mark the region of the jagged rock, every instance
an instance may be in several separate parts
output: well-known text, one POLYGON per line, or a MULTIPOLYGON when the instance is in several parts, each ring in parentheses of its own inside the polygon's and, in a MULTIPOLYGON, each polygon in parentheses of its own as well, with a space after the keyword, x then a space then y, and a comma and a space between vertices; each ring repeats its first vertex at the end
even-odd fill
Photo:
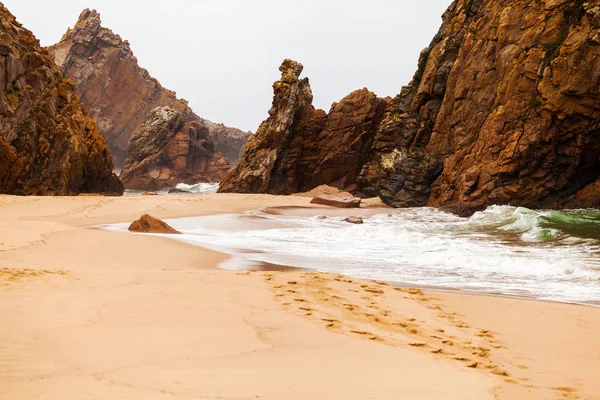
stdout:
POLYGON ((307 191, 321 185, 328 185, 343 189, 354 184, 363 164, 370 154, 372 138, 387 106, 387 100, 378 98, 366 89, 355 91, 338 103, 333 105, 329 114, 312 106, 312 92, 307 78, 299 79, 304 66, 287 58, 280 67, 282 78, 274 84, 274 98, 268 119, 263 122, 257 132, 247 143, 242 160, 220 185, 219 192, 290 194, 307 191))
POLYGON ((133 222, 128 229, 129 231, 141 233, 169 234, 182 234, 173 228, 163 221, 160 220, 145 213, 140 219, 133 222))
POLYGON ((110 152, 105 142, 96 130, 95 124, 87 115, 77 96, 72 82, 64 78, 59 69, 31 32, 25 29, 0 2, 0 193, 26 195, 75 195, 81 193, 99 193, 117 195, 123 194, 123 187, 118 178, 112 172, 113 165, 110 152))
POLYGON ((231 167, 225 156, 214 151, 214 144, 204 123, 168 107, 160 107, 151 111, 149 119, 131 138, 130 144, 120 177, 126 188, 141 190, 156 190, 175 186, 180 183, 194 184, 200 182, 219 182, 231 167))
POLYGON ((360 217, 349 217, 342 220, 345 222, 353 224, 364 224, 364 222, 362 218, 360 217))
POLYGON ((380 196, 386 204, 399 207, 428 205, 467 215, 493 204, 509 204, 534 208, 562 207, 575 204, 597 204, 600 187, 600 15, 597 3, 579 0, 538 2, 489 0, 455 0, 444 14, 442 27, 427 49, 422 52, 414 79, 389 103, 373 97, 371 101, 363 94, 370 118, 356 118, 356 113, 339 113, 339 125, 345 128, 344 132, 365 132, 341 141, 323 134, 332 116, 313 110, 309 104, 312 97, 307 81, 298 79, 300 69, 288 60, 281 69, 285 77, 275 85, 275 97, 270 116, 247 146, 243 159, 219 189, 228 192, 256 192, 280 194, 309 190, 330 180, 332 185, 362 196, 380 196))
POLYGON ((81 14, 75 26, 67 31, 60 42, 48 48, 65 75, 76 83, 81 100, 97 123, 98 129, 106 140, 113 153, 115 162, 119 167, 123 164, 131 136, 140 129, 153 109, 166 106, 188 115, 199 122, 206 122, 213 139, 218 145, 215 151, 222 151, 236 161, 240 150, 251 133, 245 133, 233 128, 203 120, 192 112, 186 100, 178 99, 175 92, 166 89, 144 69, 139 66, 128 42, 101 25, 100 14, 93 10, 86 9, 81 14))
POLYGON ((359 208, 362 200, 358 198, 350 196, 351 197, 344 197, 336 195, 322 195, 316 197, 311 200, 311 204, 318 204, 323 205, 340 208, 359 208))

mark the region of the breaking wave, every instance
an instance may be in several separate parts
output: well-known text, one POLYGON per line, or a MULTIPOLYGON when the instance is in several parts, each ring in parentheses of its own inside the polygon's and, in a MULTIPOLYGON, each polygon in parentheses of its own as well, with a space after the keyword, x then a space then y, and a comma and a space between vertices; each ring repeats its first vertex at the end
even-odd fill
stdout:
MULTIPOLYGON (((174 189, 178 189, 178 190, 192 194, 213 194, 217 192, 219 185, 218 183, 208 183, 202 182, 195 184, 189 184, 181 183, 176 185, 174 189)), ((125 190, 125 195, 133 195, 131 196, 141 195, 147 191, 133 190, 125 190)), ((161 194, 168 194, 170 189, 163 189, 154 193, 161 194)))
POLYGON ((504 206, 493 206, 466 219, 429 208, 392 210, 369 210, 345 211, 330 209, 263 209, 240 215, 222 215, 170 220, 170 224, 183 233, 178 240, 226 252, 248 260, 344 274, 361 278, 381 280, 408 285, 517 296, 558 301, 600 305, 600 210, 542 211, 504 206), (364 217, 364 225, 355 225, 342 222, 350 213, 364 217))

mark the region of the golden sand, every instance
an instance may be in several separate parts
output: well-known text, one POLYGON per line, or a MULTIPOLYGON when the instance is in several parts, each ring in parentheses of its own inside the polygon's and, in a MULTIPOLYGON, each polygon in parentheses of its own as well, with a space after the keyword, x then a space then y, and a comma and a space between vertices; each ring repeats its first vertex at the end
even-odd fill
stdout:
POLYGON ((228 256, 163 238, 110 232, 86 227, 93 225, 131 221, 146 213, 162 218, 241 212, 264 207, 310 207, 308 198, 253 195, 192 195, 186 196, 27 198, 0 196, 0 400, 8 399, 381 399, 600 399, 600 312, 598 308, 495 297, 432 292, 392 287, 385 283, 358 280, 339 275, 298 271, 238 272, 215 269, 228 256))

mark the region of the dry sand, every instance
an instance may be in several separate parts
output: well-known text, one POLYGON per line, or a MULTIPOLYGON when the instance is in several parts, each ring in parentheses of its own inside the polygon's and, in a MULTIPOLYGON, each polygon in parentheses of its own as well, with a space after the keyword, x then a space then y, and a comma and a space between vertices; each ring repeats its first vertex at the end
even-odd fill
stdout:
POLYGON ((424 292, 333 275, 302 272, 236 272, 214 269, 228 256, 162 238, 124 234, 86 228, 91 225, 131 221, 146 213, 162 218, 237 212, 269 206, 310 206, 308 198, 249 195, 188 195, 180 196, 41 198, 0 197, 0 400, 39 399, 459 399, 600 399, 600 309, 596 308, 484 296, 424 292))

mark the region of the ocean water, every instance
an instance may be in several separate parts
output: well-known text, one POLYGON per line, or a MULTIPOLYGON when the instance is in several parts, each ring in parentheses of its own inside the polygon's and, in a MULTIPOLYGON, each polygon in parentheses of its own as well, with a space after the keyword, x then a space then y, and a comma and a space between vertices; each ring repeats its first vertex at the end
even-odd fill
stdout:
MULTIPOLYGON (((236 255, 235 259, 306 268, 311 270, 340 273, 354 277, 381 280, 406 285, 525 297, 556 301, 600 305, 600 211, 586 210, 560 211, 537 211, 521 208, 494 206, 469 218, 462 218, 430 208, 362 210, 352 211, 328 209, 276 208, 258 210, 239 215, 223 215, 171 220, 167 222, 185 234, 172 238, 236 255), (354 225, 342 221, 347 215, 363 215, 364 225, 354 225)), ((242 264, 233 262, 223 267, 235 268, 242 264)), ((121 224, 108 229, 123 229, 125 225, 121 224)))
MULTIPOLYGON (((177 184, 175 188, 184 191, 188 192, 192 194, 212 194, 217 192, 219 185, 218 183, 208 183, 202 182, 195 184, 187 184, 183 183, 177 184)), ((134 196, 141 195, 147 191, 131 190, 127 189, 129 190, 125 190, 125 195, 134 196)), ((169 189, 165 189, 163 190, 157 191, 154 193, 161 194, 168 194, 169 189)))

